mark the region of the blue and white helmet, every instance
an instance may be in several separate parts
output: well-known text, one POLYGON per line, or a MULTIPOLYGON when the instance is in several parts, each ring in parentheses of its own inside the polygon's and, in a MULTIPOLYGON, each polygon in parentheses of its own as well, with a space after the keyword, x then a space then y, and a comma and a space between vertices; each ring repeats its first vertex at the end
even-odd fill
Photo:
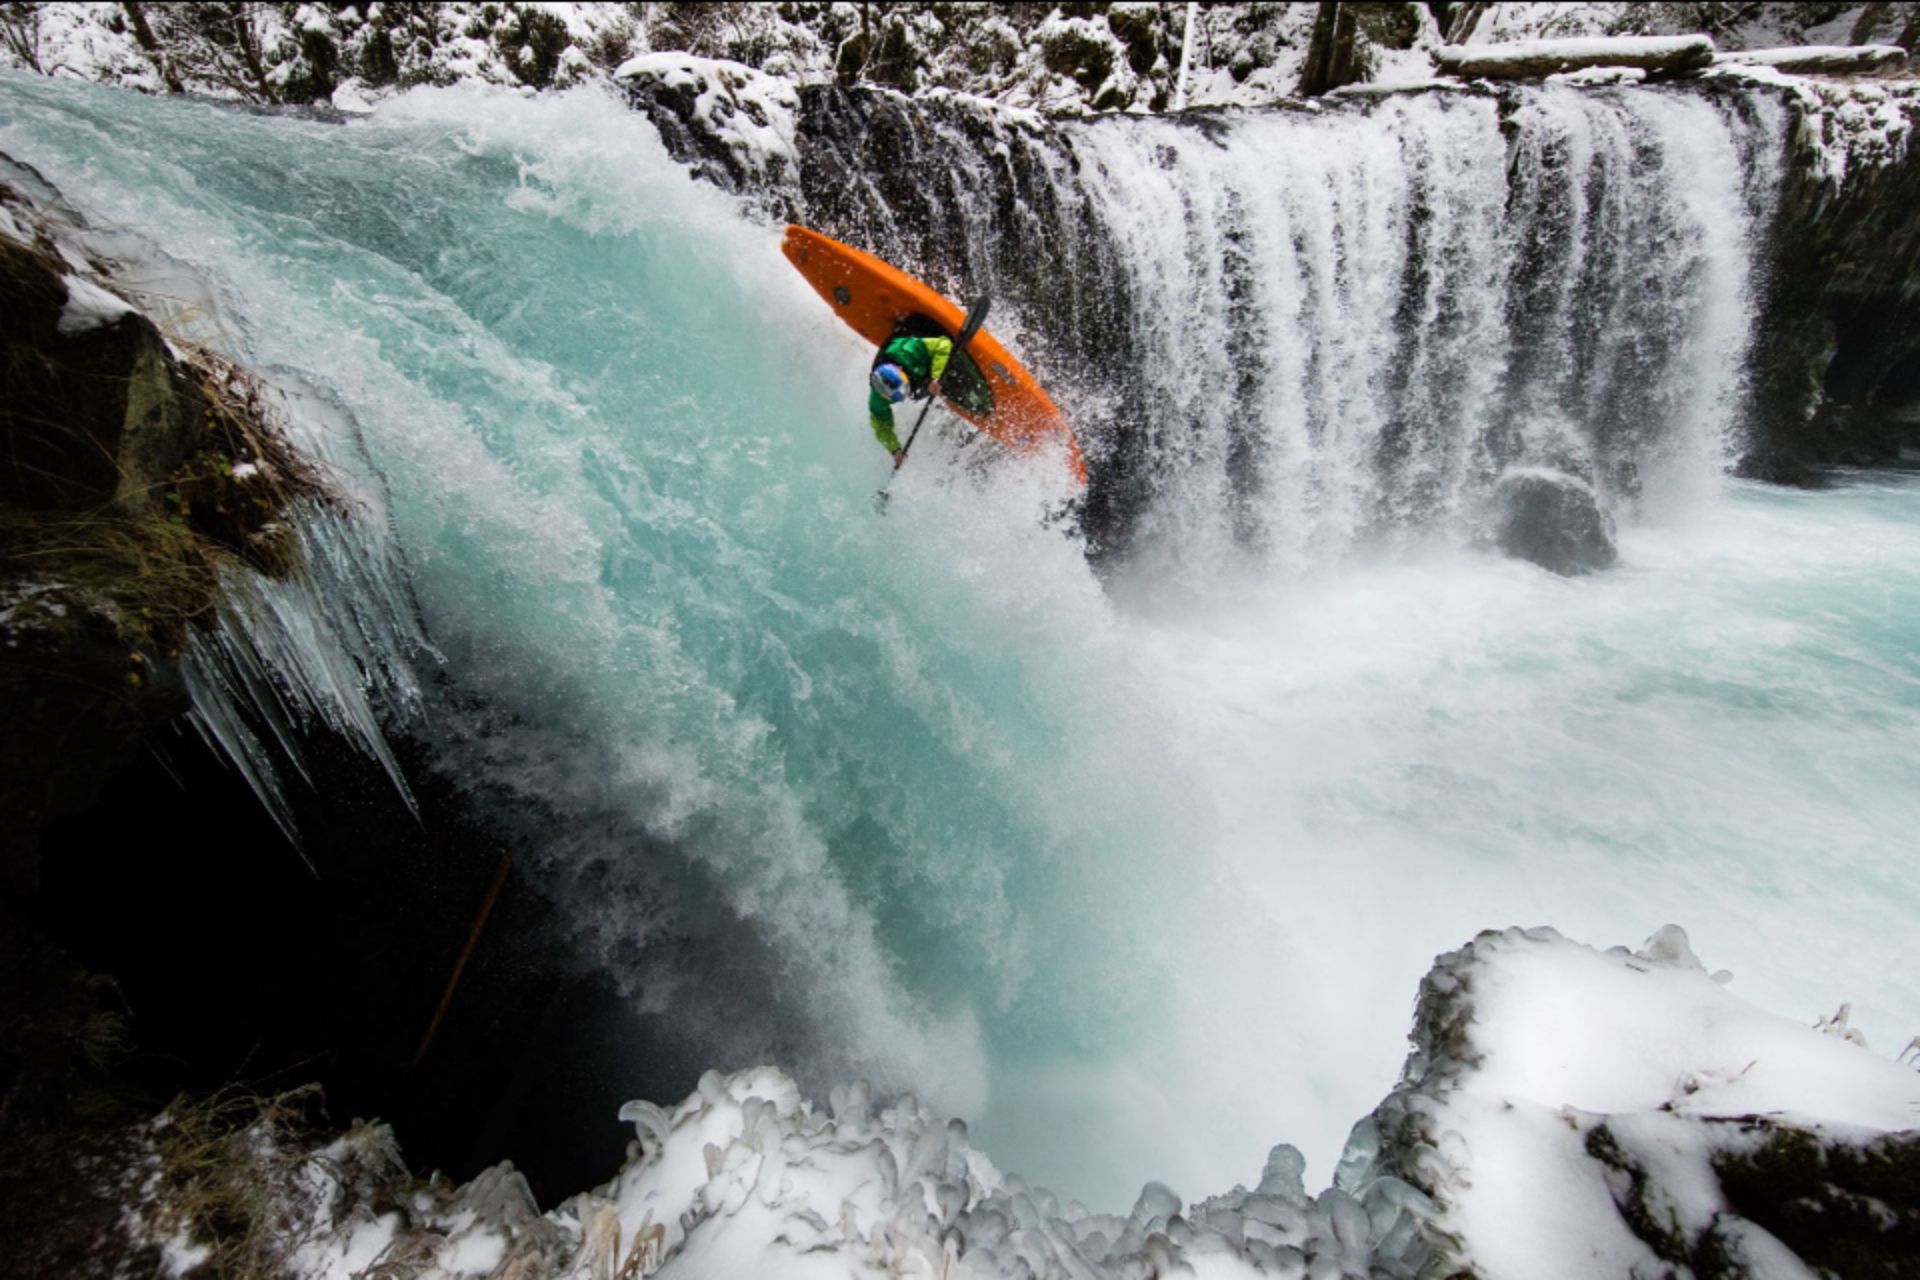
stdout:
POLYGON ((905 400, 909 392, 909 385, 903 370, 897 365, 890 362, 883 362, 874 368, 870 377, 870 384, 875 393, 892 404, 905 400))

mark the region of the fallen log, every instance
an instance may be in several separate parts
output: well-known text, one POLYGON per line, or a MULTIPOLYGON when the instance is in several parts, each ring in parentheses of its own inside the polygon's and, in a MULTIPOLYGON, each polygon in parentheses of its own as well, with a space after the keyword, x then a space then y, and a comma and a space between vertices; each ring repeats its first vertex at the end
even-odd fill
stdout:
POLYGON ((1440 71, 1467 78, 1532 79, 1595 67, 1635 67, 1651 73, 1675 73, 1705 68, 1715 61, 1715 45, 1708 35, 1652 37, 1629 36, 1539 40, 1487 45, 1443 46, 1434 53, 1440 71))
POLYGON ((1908 57, 1906 50, 1894 45, 1862 45, 1858 46, 1807 46, 1735 51, 1719 54, 1716 62, 1770 67, 1788 74, 1824 73, 1829 74, 1866 74, 1896 71, 1904 68, 1908 57))

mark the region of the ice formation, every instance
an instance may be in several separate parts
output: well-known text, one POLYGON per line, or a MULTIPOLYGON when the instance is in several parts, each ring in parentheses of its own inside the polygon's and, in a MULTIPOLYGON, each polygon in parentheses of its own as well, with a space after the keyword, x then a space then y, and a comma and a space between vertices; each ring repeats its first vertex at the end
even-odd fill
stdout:
MULTIPOLYGON (((1308 1195, 1297 1150, 1276 1145, 1256 1182, 1189 1204, 1164 1184, 1147 1183, 1127 1216, 1094 1213, 998 1170, 969 1140, 965 1123, 936 1117, 910 1095, 877 1102, 863 1082, 833 1089, 828 1109, 817 1109, 784 1073, 769 1067, 706 1075, 677 1107, 632 1101, 619 1114, 637 1133, 615 1178, 542 1214, 509 1164, 462 1185, 409 1183, 390 1130, 368 1124, 304 1153, 264 1130, 249 1145, 282 1227, 273 1248, 284 1275, 315 1279, 365 1274, 437 1280, 468 1276, 663 1277, 691 1280, 758 1274, 798 1277, 1061 1277, 1392 1278, 1465 1267, 1485 1279, 1641 1275, 1710 1247, 1745 1275, 1803 1275, 1796 1253, 1757 1220, 1777 1206, 1755 1202, 1751 1163, 1785 1143, 1838 1182, 1858 1177, 1858 1161, 1916 1161, 1911 1137, 1895 1135, 1920 1113, 1920 1073, 1875 1054, 1858 1041, 1763 1012, 1727 992, 1728 973, 1708 974, 1678 927, 1664 926, 1639 950, 1587 948, 1547 929, 1492 931, 1438 960, 1424 982, 1403 1083, 1356 1130, 1332 1188, 1308 1195), (1744 1177, 1739 1206, 1725 1189, 1744 1177)), ((130 1227, 181 1260, 203 1255, 154 1182, 130 1227)), ((1829 1187, 1836 1219, 1851 1209, 1844 1187, 1829 1187)), ((1891 1232, 1915 1210, 1882 1205, 1891 1232)))

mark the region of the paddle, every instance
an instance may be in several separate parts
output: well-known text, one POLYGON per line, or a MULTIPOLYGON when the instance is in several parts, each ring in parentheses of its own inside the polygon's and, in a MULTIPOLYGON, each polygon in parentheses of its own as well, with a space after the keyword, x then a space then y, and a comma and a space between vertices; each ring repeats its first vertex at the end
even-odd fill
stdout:
MULTIPOLYGON (((956 337, 953 354, 949 359, 949 368, 953 358, 962 353, 983 324, 990 306, 990 298, 983 295, 971 301, 966 311, 962 327, 956 337)), ((894 474, 900 469, 937 397, 929 395, 927 404, 923 409, 901 450, 901 457, 894 469, 894 474)), ((887 487, 893 477, 891 472, 887 480, 877 492, 874 501, 876 511, 884 515, 890 496, 887 487)))

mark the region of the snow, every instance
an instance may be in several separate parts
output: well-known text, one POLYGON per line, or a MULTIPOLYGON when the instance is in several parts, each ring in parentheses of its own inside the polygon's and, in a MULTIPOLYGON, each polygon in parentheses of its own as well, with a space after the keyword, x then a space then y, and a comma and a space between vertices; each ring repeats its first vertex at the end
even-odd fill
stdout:
POLYGON ((1458 79, 1425 76, 1401 81, 1378 81, 1352 84, 1331 90, 1325 97, 1330 98, 1364 98, 1430 90, 1458 92, 1464 88, 1458 79))
POLYGON ((1641 67, 1593 66, 1570 72, 1553 74, 1547 77, 1548 83, 1578 86, 1599 86, 1642 83, 1646 78, 1647 71, 1641 67))
POLYGON ((83 278, 70 274, 62 278, 68 294, 56 328, 61 337, 72 337, 112 323, 133 311, 133 307, 122 298, 83 278))
POLYGON ((1501 3, 1486 6, 1465 42, 1472 44, 1503 44, 1525 39, 1586 37, 1611 33, 1620 16, 1618 4, 1589 2, 1583 3, 1554 2, 1550 3, 1501 3))
POLYGON ((1688 952, 1660 951, 1657 943, 1640 952, 1597 952, 1555 936, 1499 952, 1497 978, 1474 1001, 1475 1042, 1492 1050, 1475 1076, 1475 1089, 1511 1100, 1608 1112, 1666 1109, 1684 1115, 1786 1114, 1812 1123, 1831 1122, 1888 1130, 1905 1128, 1920 1120, 1920 1076, 1842 1039, 1748 1005, 1717 984, 1688 952))
MULTIPOLYGON (((1615 1277, 1658 1262, 1616 1211, 1607 1167, 1591 1156, 1589 1138, 1600 1124, 1654 1177, 1655 1201, 1680 1225, 1697 1230, 1724 1207, 1709 1161, 1720 1135, 1700 1120, 1764 1115, 1841 1137, 1896 1131, 1920 1124, 1920 1075, 1857 1044, 1753 1007, 1732 995, 1698 964, 1679 930, 1668 926, 1639 951, 1596 951, 1544 929, 1487 934, 1435 968, 1466 995, 1466 1039, 1438 1073, 1446 1082, 1422 1084, 1412 1105, 1440 1138, 1426 1160, 1441 1190, 1443 1227, 1467 1243, 1477 1271, 1489 1280, 1545 1275, 1615 1277)), ((1777 1246, 1752 1234, 1746 1240, 1758 1258, 1777 1246)))
MULTIPOLYGON (((1070 1275, 1082 1279, 1180 1273, 1206 1280, 1364 1275, 1411 1278, 1445 1262, 1488 1280, 1664 1274, 1664 1266, 1619 1210, 1629 1167, 1638 1209, 1682 1239, 1710 1228, 1762 1276, 1804 1276, 1806 1267, 1777 1239, 1733 1214, 1710 1163, 1716 1153, 1754 1149, 1767 1121, 1789 1120, 1830 1139, 1861 1140, 1920 1120, 1920 1075, 1849 1040, 1755 1008, 1726 991, 1727 974, 1709 975, 1677 927, 1663 927, 1639 951, 1591 949, 1545 928, 1488 933, 1437 961, 1422 993, 1421 1035, 1397 1100, 1431 1138, 1423 1149, 1395 1152, 1439 1192, 1435 1200, 1395 1176, 1374 1176, 1373 1118, 1360 1125, 1336 1187, 1308 1196, 1299 1151, 1275 1146, 1255 1184, 1192 1203, 1150 1182, 1127 1215, 1093 1214, 999 1170, 969 1142, 965 1124, 936 1117, 909 1095, 878 1102, 862 1082, 835 1088, 824 1112, 774 1067, 708 1074, 677 1107, 631 1102, 619 1114, 636 1132, 626 1164, 611 1181, 540 1215, 521 1177, 504 1164, 457 1188, 441 1180, 410 1184, 389 1130, 363 1124, 304 1156, 262 1134, 252 1147, 267 1166, 285 1273, 308 1280, 381 1271, 435 1280, 496 1274, 651 1275, 683 1280, 771 1274, 803 1280, 1070 1275), (1432 1259, 1423 1229, 1459 1255, 1432 1259)), ((201 1248, 176 1228, 165 1244, 183 1260, 201 1248)))
POLYGON ((1810 152, 1816 177, 1836 188, 1843 186, 1849 173, 1861 169, 1876 169, 1905 159, 1920 109, 1920 82, 1836 80, 1795 75, 1777 66, 1721 61, 1702 75, 1783 89, 1798 118, 1798 144, 1810 152))
POLYGON ((209 1247, 195 1244, 183 1234, 177 1234, 161 1242, 161 1268, 164 1275, 170 1277, 187 1277, 210 1260, 212 1252, 209 1247))
POLYGON ((330 98, 330 103, 336 110, 348 115, 368 115, 372 113, 381 95, 356 77, 342 82, 336 87, 330 98))
POLYGON ((797 163, 796 133, 799 102, 796 87, 789 81, 753 69, 743 64, 679 53, 650 53, 628 59, 614 73, 616 81, 652 80, 670 89, 691 88, 695 93, 693 117, 707 135, 721 141, 755 180, 763 180, 775 173, 780 162, 797 163))

